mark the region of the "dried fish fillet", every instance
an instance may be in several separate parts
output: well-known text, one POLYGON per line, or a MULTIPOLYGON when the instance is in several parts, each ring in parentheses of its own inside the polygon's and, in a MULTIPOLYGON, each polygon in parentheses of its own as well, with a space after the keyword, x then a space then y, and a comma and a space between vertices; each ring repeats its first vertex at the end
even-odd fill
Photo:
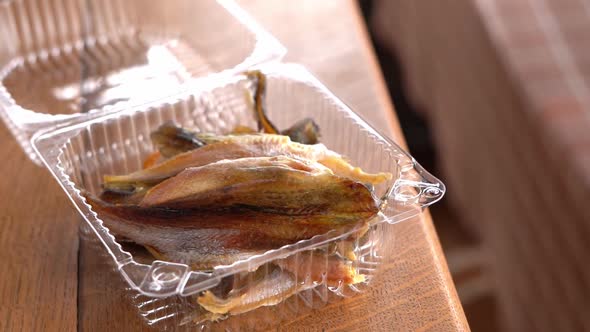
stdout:
POLYGON ((392 174, 387 172, 371 173, 366 173, 359 167, 354 167, 340 156, 338 155, 327 155, 319 161, 321 163, 332 170, 335 174, 353 179, 360 182, 368 184, 378 184, 392 179, 392 174))
POLYGON ((355 168, 347 162, 338 154, 328 149, 322 144, 307 145, 292 142, 289 137, 280 135, 254 135, 220 136, 218 141, 194 150, 183 153, 153 166, 127 175, 111 176, 104 176, 104 187, 108 190, 134 190, 151 186, 177 174, 188 167, 196 167, 227 159, 235 159, 253 157, 285 156, 316 161, 330 168, 335 174, 364 183, 376 184, 391 179, 392 175, 388 173, 369 174, 364 172, 359 168, 355 168))
POLYGON ((221 315, 235 315, 247 312, 263 306, 269 306, 277 304, 289 297, 303 290, 312 288, 323 282, 332 287, 361 283, 365 280, 363 275, 357 274, 351 266, 335 256, 326 256, 324 252, 308 251, 297 255, 293 255, 279 261, 276 266, 270 265, 267 269, 263 266, 253 273, 248 283, 242 287, 234 284, 232 288, 227 295, 221 295, 211 291, 204 292, 197 300, 200 305, 211 313, 221 315))
POLYGON ((197 299, 198 303, 209 312, 220 315, 235 315, 247 312, 263 306, 271 306, 279 303, 300 291, 313 287, 311 283, 299 284, 291 273, 282 270, 278 268, 274 268, 265 275, 265 278, 260 278, 249 285, 247 289, 244 289, 237 292, 232 292, 225 298, 217 296, 212 291, 207 291, 197 299))
POLYGON ((337 287, 343 284, 347 285, 356 284, 364 281, 365 279, 363 275, 357 273, 350 262, 347 262, 336 256, 327 254, 321 251, 307 251, 296 255, 292 255, 284 259, 276 261, 276 264, 282 268, 289 271, 300 278, 306 278, 316 283, 320 283, 325 281, 328 286, 337 287))
MULTIPOLYGON (((147 247, 158 258, 188 264, 197 269, 209 269, 217 265, 230 264, 241 259, 334 230, 347 231, 357 227, 362 230, 367 221, 377 214, 378 210, 374 197, 367 187, 356 181, 334 174, 331 169, 317 162, 280 155, 276 157, 257 157, 223 160, 196 167, 188 168, 148 190, 139 191, 131 195, 121 195, 107 191, 98 199, 88 196, 88 202, 114 233, 147 247)), ((207 149, 208 145, 195 151, 207 149)))
POLYGON ((123 204, 111 204, 87 194, 86 199, 105 224, 115 235, 129 239, 139 244, 150 247, 156 251, 160 258, 189 265, 195 269, 210 269, 218 265, 224 265, 295 242, 332 231, 345 232, 358 227, 374 216, 375 212, 303 215, 287 215, 241 208, 228 208, 220 210, 149 208, 123 204))
POLYGON ((142 167, 143 165, 143 169, 149 168, 157 164, 163 160, 163 157, 159 151, 156 151, 152 153, 144 160, 142 167))
POLYGON ((196 167, 205 165, 225 159, 236 159, 263 155, 263 146, 252 144, 251 145, 243 144, 235 139, 241 136, 235 136, 235 138, 227 139, 223 141, 211 144, 198 149, 179 154, 174 157, 145 169, 126 175, 113 176, 109 175, 104 177, 104 185, 105 189, 109 190, 123 186, 130 188, 139 188, 148 187, 177 174, 181 171, 189 167, 196 167))
POLYGON ((352 217, 357 214, 378 213, 375 200, 370 191, 361 183, 334 175, 330 169, 316 162, 299 160, 283 156, 276 157, 262 157, 225 160, 199 167, 189 168, 150 189, 140 203, 141 207, 163 207, 175 209, 215 208, 236 207, 249 208, 253 210, 277 213, 285 215, 305 215, 334 213, 339 214, 348 214, 352 217))

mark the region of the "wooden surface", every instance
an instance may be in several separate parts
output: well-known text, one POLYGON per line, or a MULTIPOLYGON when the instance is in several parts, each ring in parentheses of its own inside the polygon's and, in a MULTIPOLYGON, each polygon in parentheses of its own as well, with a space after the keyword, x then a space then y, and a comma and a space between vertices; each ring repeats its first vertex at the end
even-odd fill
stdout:
MULTIPOLYGON (((151 331, 125 299, 121 281, 104 271, 104 263, 88 241, 78 238, 78 216, 58 187, 43 169, 38 168, 27 160, 3 126, 0 130, 1 150, 8 161, 0 165, 4 177, 0 184, 1 209, 0 228, 0 253, 4 266, 0 271, 0 330, 13 331, 43 330, 48 331, 151 331)), ((400 331, 421 330, 444 331, 464 331, 468 328, 435 233, 430 216, 425 216, 397 225, 391 261, 368 291, 353 298, 337 302, 283 325, 280 330, 400 331)), ((280 6, 271 1, 243 0, 239 2, 289 49, 287 60, 304 64, 341 98, 379 130, 403 145, 403 139, 358 11, 354 2, 333 0, 320 1, 282 2, 280 6)))
POLYGON ((4 126, 0 126, 0 150, 6 161, 0 164, 0 172, 5 175, 0 182, 0 260, 3 266, 0 270, 0 331, 72 331, 76 329, 77 320, 78 224, 80 218, 76 215, 67 198, 61 191, 58 184, 49 176, 48 172, 30 162, 4 126))

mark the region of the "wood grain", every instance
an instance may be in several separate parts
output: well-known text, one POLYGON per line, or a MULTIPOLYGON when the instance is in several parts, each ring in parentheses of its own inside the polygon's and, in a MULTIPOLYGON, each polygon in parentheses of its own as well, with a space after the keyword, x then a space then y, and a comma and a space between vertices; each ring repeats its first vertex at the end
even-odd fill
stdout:
MULTIPOLYGON (((69 331, 77 328, 82 331, 153 331, 157 329, 146 326, 126 297, 125 285, 105 259, 83 235, 80 239, 79 265, 76 264, 78 222, 73 209, 46 173, 26 160, 3 128, 0 136, 11 142, 1 148, 20 157, 9 166, 3 165, 4 174, 16 175, 1 183, 0 192, 10 200, 2 202, 4 219, 0 221, 3 260, 15 265, 24 260, 31 260, 26 279, 11 271, 1 271, 0 276, 10 282, 2 284, 2 297, 12 311, 0 310, 0 325, 6 330, 50 330, 69 331), (18 290, 26 286, 30 291, 24 301, 18 290), (30 307, 32 301, 37 300, 36 307, 30 307), (10 251, 11 245, 21 249, 10 251)), ((468 328, 429 215, 425 215, 397 226, 390 262, 368 291, 352 298, 335 302, 288 322, 276 330, 285 331, 394 331, 426 330, 441 331, 464 331, 468 328)), ((290 50, 285 60, 304 64, 341 98, 379 130, 403 145, 403 138, 364 27, 354 2, 333 0, 320 1, 278 2, 258 0, 240 0, 241 4, 290 50)))
POLYGON ((4 174, 0 183, 0 261, 4 265, 0 269, 0 331, 73 331, 76 327, 78 228, 78 217, 58 185, 43 168, 38 167, 29 161, 16 142, 5 127, 1 125, 0 132, 1 149, 4 160, 0 165, 0 174, 4 174))

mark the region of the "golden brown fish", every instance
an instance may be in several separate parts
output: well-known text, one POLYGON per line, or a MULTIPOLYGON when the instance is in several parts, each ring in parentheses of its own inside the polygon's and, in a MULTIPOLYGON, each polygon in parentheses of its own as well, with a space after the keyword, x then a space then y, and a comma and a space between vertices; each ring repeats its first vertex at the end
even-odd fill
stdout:
POLYGON ((175 125, 171 122, 166 122, 160 126, 150 134, 150 138, 163 157, 168 158, 184 152, 192 150, 206 145, 206 142, 202 140, 194 133, 181 127, 175 125))
POLYGON ((292 141, 304 144, 315 144, 319 143, 319 138, 320 134, 319 127, 312 118, 306 118, 300 121, 299 121, 289 128, 281 132, 282 136, 283 135, 289 136, 292 141))
POLYGON ((216 318, 227 315, 235 315, 247 312, 263 306, 269 306, 277 304, 300 291, 314 287, 313 283, 298 283, 295 277, 290 273, 275 266, 270 266, 268 271, 260 269, 255 272, 245 287, 236 287, 230 291, 228 295, 222 296, 216 295, 211 291, 207 291, 198 297, 197 302, 205 309, 214 315, 210 318, 216 318))
POLYGON ((307 278, 315 283, 325 281, 328 286, 337 287, 343 284, 348 285, 355 284, 365 281, 364 276, 357 273, 353 267, 351 262, 347 262, 339 257, 333 255, 329 255, 319 250, 307 251, 287 257, 286 259, 278 260, 276 264, 282 268, 302 278, 307 278))
POLYGON ((163 207, 175 209, 203 209, 233 207, 240 207, 288 215, 308 215, 321 213, 350 214, 377 213, 376 202, 370 191, 361 183, 342 177, 334 175, 330 169, 316 162, 299 160, 284 156, 266 157, 244 158, 233 160, 224 160, 199 167, 188 168, 177 175, 162 182, 149 190, 140 203, 141 207, 163 207))
POLYGON ((266 76, 261 72, 257 70, 245 72, 248 78, 253 81, 254 85, 252 94, 254 113, 257 120, 258 130, 264 133, 273 134, 282 134, 290 137, 292 141, 304 144, 314 144, 319 143, 319 138, 320 134, 319 127, 312 118, 307 118, 296 123, 286 130, 280 131, 277 128, 269 119, 266 112, 266 108, 264 104, 266 91, 266 76))
POLYGON ((144 160, 142 167, 143 165, 143 169, 146 169, 151 167, 161 162, 165 159, 161 154, 159 151, 156 151, 152 153, 144 160))
POLYGON ((273 264, 261 267, 243 278, 234 279, 232 285, 227 285, 230 290, 227 294, 220 294, 214 291, 207 291, 197 298, 197 302, 208 311, 217 315, 235 315, 247 312, 263 306, 268 306, 277 304, 300 291, 314 287, 323 282, 328 286, 335 287, 360 283, 365 280, 364 276, 359 274, 348 264, 339 258, 316 251, 308 251, 296 255, 292 255, 273 264))
POLYGON ((364 183, 380 183, 391 179, 392 175, 388 173, 367 174, 357 167, 353 167, 338 154, 328 149, 322 144, 308 145, 292 142, 289 137, 280 135, 260 134, 256 135, 220 136, 218 141, 194 150, 179 154, 169 159, 145 169, 126 175, 115 176, 111 175, 104 177, 104 188, 108 190, 132 192, 137 189, 150 187, 176 174, 189 167, 198 167, 222 160, 255 157, 285 156, 316 161, 330 168, 335 174, 364 183))
POLYGON ((211 268, 216 265, 225 264, 321 234, 331 231, 346 231, 363 225, 379 211, 371 192, 362 184, 333 174, 331 170, 318 163, 281 156, 226 160, 186 170, 154 187, 144 195, 140 192, 130 196, 107 194, 102 195, 113 203, 87 196, 88 202, 114 233, 148 247, 158 257, 177 262, 189 264, 197 268, 211 268))
POLYGON ((266 93, 266 76, 261 72, 257 70, 249 71, 244 73, 254 84, 252 95, 254 111, 258 126, 258 130, 265 133, 272 134, 278 134, 280 133, 276 126, 269 120, 266 114, 264 102, 266 93))
POLYGON ((224 265, 289 244, 333 231, 342 232, 353 229, 369 220, 376 213, 368 212, 354 215, 344 214, 286 215, 240 208, 220 210, 176 210, 165 208, 144 208, 133 205, 124 205, 110 204, 87 194, 87 201, 109 229, 116 235, 151 248, 158 258, 189 265, 195 269, 210 269, 218 265, 224 265))

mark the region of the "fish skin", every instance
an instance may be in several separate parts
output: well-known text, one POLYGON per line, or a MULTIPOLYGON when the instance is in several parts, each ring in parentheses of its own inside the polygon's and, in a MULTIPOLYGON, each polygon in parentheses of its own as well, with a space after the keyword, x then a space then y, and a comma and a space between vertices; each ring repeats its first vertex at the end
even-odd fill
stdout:
POLYGON ((203 141, 194 133, 181 127, 177 126, 171 122, 165 122, 154 131, 150 135, 151 140, 160 152, 163 157, 168 158, 184 152, 199 148, 207 144, 203 141))
POLYGON ((347 177, 363 183, 372 184, 372 185, 377 184, 391 180, 394 176, 392 174, 387 172, 371 173, 364 172, 360 167, 354 167, 340 156, 335 156, 327 156, 319 161, 321 163, 325 166, 331 169, 334 173, 344 177, 347 177))
POLYGON ((134 205, 112 204, 86 194, 87 202, 114 235, 129 239, 136 243, 154 248, 167 260, 190 265, 194 269, 211 269, 216 266, 230 264, 236 261, 309 238, 332 231, 343 232, 354 229, 374 216, 372 212, 355 215, 346 214, 318 215, 283 215, 240 208, 220 210, 176 210, 164 208, 144 208, 134 205))
POLYGON ((201 148, 182 153, 146 169, 140 170, 127 175, 120 175, 116 176, 110 175, 104 176, 104 186, 107 190, 122 183, 137 186, 152 185, 177 174, 181 171, 188 167, 194 167, 201 166, 224 159, 235 159, 254 156, 255 150, 227 140, 213 144, 207 145, 201 148))
POLYGON ((319 143, 320 132, 319 127, 312 118, 306 118, 297 122, 289 128, 282 131, 278 130, 278 127, 268 118, 265 105, 264 106, 266 91, 266 76, 258 70, 252 70, 244 73, 254 84, 250 97, 253 102, 253 108, 259 131, 268 134, 282 134, 290 137, 292 141, 304 144, 314 144, 319 143))
POLYGON ((312 288, 314 284, 308 283, 299 284, 291 273, 282 270, 278 268, 274 268, 263 278, 256 280, 249 285, 248 289, 237 294, 230 294, 224 298, 216 296, 213 292, 207 291, 197 298, 197 302, 206 310, 215 315, 236 315, 251 311, 259 307, 275 305, 302 290, 312 288))
POLYGON ((149 155, 148 156, 144 161, 142 167, 143 165, 143 169, 145 169, 153 166, 159 163, 163 160, 165 159, 158 150, 149 155))
POLYGON ((319 143, 320 131, 319 127, 312 118, 306 118, 299 121, 289 128, 281 132, 282 136, 283 135, 289 136, 292 141, 304 144, 315 144, 319 143))
POLYGON ((357 273, 351 265, 334 256, 329 256, 322 252, 314 251, 306 251, 277 261, 266 268, 262 266, 254 272, 250 273, 251 277, 246 284, 241 287, 235 283, 227 294, 219 294, 213 291, 206 291, 197 298, 197 302, 206 310, 213 314, 226 315, 235 315, 247 312, 263 306, 275 305, 302 290, 312 288, 323 282, 330 287, 337 287, 359 283, 365 280, 364 276, 357 273))
POLYGON ((222 160, 255 157, 287 156, 319 162, 331 169, 338 175, 346 177, 365 183, 378 183, 392 179, 392 174, 386 173, 368 174, 346 162, 340 155, 328 149, 322 144, 307 145, 292 142, 288 136, 267 134, 231 136, 226 136, 217 141, 197 149, 182 153, 149 168, 137 171, 127 175, 108 175, 104 177, 104 186, 105 190, 123 188, 149 187, 177 174, 186 168, 202 166, 222 160))
POLYGON ((245 158, 234 160, 225 160, 195 168, 189 168, 157 185, 149 190, 139 205, 143 207, 162 207, 178 209, 189 209, 213 207, 217 208, 242 206, 282 214, 295 214, 299 215, 323 213, 349 214, 354 215, 358 213, 377 213, 378 209, 372 194, 362 183, 334 175, 330 169, 316 162, 303 161, 283 156, 267 157, 245 158))
POLYGON ((253 108, 255 117, 257 121, 258 129, 260 131, 271 134, 277 134, 280 132, 277 128, 267 116, 264 103, 266 94, 266 76, 260 71, 258 70, 246 71, 245 74, 252 82, 253 80, 254 85, 251 97, 253 101, 253 108))

